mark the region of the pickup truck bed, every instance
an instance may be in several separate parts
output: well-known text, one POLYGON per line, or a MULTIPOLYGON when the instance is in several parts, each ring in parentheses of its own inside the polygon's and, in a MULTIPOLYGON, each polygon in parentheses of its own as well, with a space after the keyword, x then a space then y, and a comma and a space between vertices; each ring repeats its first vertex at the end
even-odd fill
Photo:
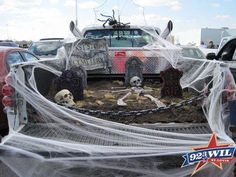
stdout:
MULTIPOLYGON (((100 139, 95 138, 97 137, 86 136, 82 135, 74 134, 71 132, 61 132, 60 130, 52 128, 53 127, 64 126, 57 124, 53 125, 53 122, 49 127, 47 124, 41 123, 34 124, 32 123, 28 123, 21 129, 20 133, 34 137, 39 137, 45 139, 61 139, 73 142, 79 142, 85 144, 90 144, 108 146, 128 146, 125 144, 115 144, 112 142, 107 141, 100 139)), ((155 130, 172 132, 190 134, 211 134, 212 132, 210 128, 207 123, 169 123, 165 124, 161 123, 158 123, 154 124, 134 124, 132 125, 137 126, 155 130)), ((23 143, 20 148, 29 150, 36 152, 38 151, 38 149, 34 149, 34 147, 29 147, 28 144, 25 148, 23 143)), ((92 128, 94 129, 90 131, 92 131, 98 133, 106 133, 104 130, 92 128), (100 132, 103 131, 105 132, 100 132)), ((84 126, 83 128, 89 131, 89 127, 84 126)), ((6 144, 11 143, 11 139, 10 138, 6 144)), ((124 141, 123 137, 118 137, 123 139, 119 139, 124 141)), ((110 136, 114 136, 113 134, 109 134, 110 136)), ((43 152, 39 152, 43 154, 45 153, 43 152)), ((82 126, 84 125, 80 125, 78 126, 82 126)), ((148 134, 146 135, 150 135, 152 134, 148 134)), ((127 139, 127 143, 129 142, 127 139)), ((134 145, 137 146, 137 144, 134 145)), ((170 136, 172 135, 167 135, 170 136)))
MULTIPOLYGON (((73 135, 73 131, 66 131, 66 128, 63 128, 63 132, 53 128, 55 126, 48 126, 49 124, 53 124, 57 127, 62 125, 54 123, 50 123, 34 122, 34 118, 38 119, 32 115, 28 116, 28 122, 25 124, 21 124, 21 128, 20 132, 31 137, 39 137, 44 139, 61 140, 69 142, 79 142, 82 144, 90 144, 108 146, 126 146, 126 141, 130 147, 133 145, 129 143, 129 139, 125 139, 121 136, 117 137, 112 134, 106 134, 108 140, 102 140, 102 138, 98 139, 92 136, 86 136, 86 134, 81 135, 77 133, 73 135), (114 143, 108 139, 111 137, 120 138, 115 142, 124 142, 122 143, 114 143)), ((94 160, 95 167, 91 168, 89 162, 85 161, 85 164, 77 168, 69 169, 65 169, 67 170, 74 173, 76 177, 81 176, 81 177, 90 176, 96 176, 96 174, 102 174, 107 177, 117 175, 116 177, 126 177, 141 176, 131 169, 125 170, 127 168, 129 168, 129 163, 124 160, 128 159, 112 159, 102 163, 107 163, 113 165, 122 164, 126 165, 123 170, 119 169, 120 170, 99 167, 99 161, 94 160)), ((131 165, 136 164, 142 165, 142 167, 145 171, 145 167, 149 169, 153 168, 153 171, 163 170, 164 171, 171 169, 175 170, 179 170, 183 161, 181 154, 176 154, 174 155, 163 156, 153 157, 140 157, 131 159, 131 165)), ((211 130, 207 123, 173 123, 163 124, 157 123, 159 124, 133 124, 134 126, 138 126, 161 131, 175 132, 179 133, 190 134, 212 134, 211 130)), ((44 84, 49 83, 55 78, 55 75, 42 69, 34 69, 35 77, 37 82, 36 84, 39 92, 44 96, 48 95, 50 84, 44 84)), ((49 152, 43 152, 43 150, 37 148, 41 147, 30 146, 30 141, 29 144, 20 143, 16 145, 20 149, 30 151, 42 155, 46 158, 50 156, 51 157, 65 157, 65 155, 72 156, 73 152, 64 153, 62 154, 54 153, 53 150, 49 152)), ((106 132, 103 133, 101 129, 97 129, 93 127, 90 131, 94 133, 103 134, 108 133, 106 132)), ((13 140, 9 137, 8 141, 6 141, 5 145, 14 145, 11 147, 16 147, 13 140)), ((1 155, 7 158, 12 158, 14 157, 8 157, 9 153, 1 152, 0 156, 1 155)), ((191 174, 193 166, 182 170, 188 170, 191 174)), ((84 125, 77 125, 82 126, 84 130, 91 128, 84 125)), ((177 141, 171 146, 175 146, 179 143, 177 141)), ((88 154, 81 152, 81 155, 87 156, 88 154)), ((171 134, 166 134, 165 137, 171 137, 171 134)), ((132 142, 136 146, 139 144, 134 141, 132 142)), ((186 136, 187 141, 192 138, 186 136)), ((34 175, 34 177, 43 177, 45 176, 40 176, 34 175)), ((152 132, 146 131, 147 135, 152 132)), ((30 73, 32 68, 28 68, 30 73)), ((5 174, 1 176, 9 177, 5 174)), ((150 174, 150 177, 156 175, 150 174)), ((56 177, 66 177, 66 175, 62 176, 56 177)), ((49 149, 53 147, 50 145, 49 149)), ((163 148, 165 145, 163 142, 163 148)), ((27 73, 26 76, 27 79, 27 73)))
MULTIPOLYGON (((56 129, 49 128, 44 124, 32 124, 32 123, 24 126, 21 130, 24 134, 33 136, 35 137, 48 138, 52 137, 60 139, 61 138, 78 142, 85 143, 83 144, 91 143, 101 145, 105 145, 109 146, 116 145, 118 144, 112 144, 113 143, 108 144, 107 141, 102 141, 94 138, 83 136, 74 135, 70 133, 66 134, 63 134, 56 129)), ((208 134, 212 133, 207 123, 202 124, 176 123, 170 123, 168 124, 141 124, 143 125, 134 124, 134 126, 146 127, 146 128, 164 131, 183 133, 194 134, 208 134)), ((158 169, 166 170, 179 168, 183 162, 183 158, 179 155, 169 156, 153 157, 145 157, 134 158, 134 161, 137 161, 138 163, 142 163, 145 168, 145 166, 149 167, 154 165, 158 167, 158 169)), ((72 174, 78 177, 79 176, 83 177, 88 176, 95 177, 99 173, 106 174, 104 175, 119 174, 128 177, 139 175, 134 172, 130 171, 128 172, 124 170, 124 171, 99 168, 93 168, 88 170, 86 166, 85 167, 81 167, 69 169, 70 176, 72 174)), ((4 164, 0 162, 0 175, 6 177, 19 177, 15 174, 4 164)), ((35 152, 46 157, 48 156, 52 157, 53 156, 59 157, 63 154, 61 154, 50 152, 50 154, 47 152, 39 152, 32 146, 30 149, 35 152)), ((205 175, 204 170, 196 176, 200 177, 205 175)), ((29 150, 29 146, 25 147, 24 147, 23 143, 21 148, 29 150)), ((9 153, 3 153, 2 151, 1 155, 9 156, 9 153)), ((119 160, 119 163, 124 163, 123 160, 119 160)), ((72 153, 68 153, 69 156, 74 154, 72 153)), ((121 146, 125 146, 125 144, 119 144, 121 146)), ((114 162, 110 159, 110 163, 114 162)), ((67 177, 65 176, 57 176, 60 177, 67 177)), ((8 142, 11 142, 10 138, 8 142)), ((96 131, 101 131, 100 129, 96 131)), ((17 158, 22 158, 18 156, 17 158)), ((35 177, 40 177, 36 175, 35 177)), ((83 155, 87 154, 80 154, 83 155)))

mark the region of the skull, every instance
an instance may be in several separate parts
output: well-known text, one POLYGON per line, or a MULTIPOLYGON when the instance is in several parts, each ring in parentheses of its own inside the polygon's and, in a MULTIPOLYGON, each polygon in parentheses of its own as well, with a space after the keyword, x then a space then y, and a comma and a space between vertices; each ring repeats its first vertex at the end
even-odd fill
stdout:
POLYGON ((65 89, 64 89, 60 91, 55 95, 54 99, 56 102, 57 103, 62 104, 66 106, 71 106, 75 105, 75 102, 72 100, 74 99, 72 94, 69 90, 65 89))
POLYGON ((134 87, 140 87, 142 84, 142 80, 137 76, 135 76, 131 78, 130 81, 130 85, 134 87))

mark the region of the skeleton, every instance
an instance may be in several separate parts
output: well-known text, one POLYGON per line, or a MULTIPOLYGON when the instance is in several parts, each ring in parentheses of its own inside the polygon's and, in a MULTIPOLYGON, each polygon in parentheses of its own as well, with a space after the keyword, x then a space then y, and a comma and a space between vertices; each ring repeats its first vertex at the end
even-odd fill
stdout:
POLYGON ((164 104, 159 100, 158 99, 153 97, 152 95, 146 93, 152 92, 151 91, 153 90, 146 90, 141 87, 142 83, 142 81, 139 77, 135 76, 130 79, 130 85, 132 86, 131 89, 127 89, 118 91, 112 91, 115 92, 119 92, 128 91, 128 93, 121 98, 117 100, 117 105, 121 106, 125 106, 128 105, 124 102, 124 98, 125 99, 132 94, 138 94, 139 97, 142 93, 143 95, 143 96, 148 98, 152 101, 158 106, 156 107, 161 107, 166 105, 164 104))
POLYGON ((75 105, 75 102, 72 100, 74 99, 72 94, 69 90, 65 89, 64 89, 60 91, 55 95, 54 99, 56 102, 57 103, 67 106, 69 106, 70 107, 75 105))

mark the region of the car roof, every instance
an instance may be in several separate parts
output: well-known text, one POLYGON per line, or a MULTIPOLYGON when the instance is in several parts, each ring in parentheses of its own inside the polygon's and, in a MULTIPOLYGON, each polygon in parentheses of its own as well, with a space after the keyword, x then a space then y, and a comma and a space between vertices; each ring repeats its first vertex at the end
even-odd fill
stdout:
POLYGON ((197 46, 187 45, 182 45, 178 47, 185 48, 199 48, 197 46))
POLYGON ((12 47, 4 46, 0 46, 0 60, 3 61, 3 60, 8 53, 14 51, 25 51, 27 50, 17 47, 12 47))
POLYGON ((41 41, 45 41, 48 40, 46 41, 51 40, 49 41, 54 40, 64 40, 64 38, 43 38, 39 40, 41 41))
POLYGON ((15 42, 9 41, 0 41, 0 43, 12 43, 17 44, 15 42))
POLYGON ((0 59, 4 58, 9 52, 20 51, 20 52, 24 51, 31 54, 39 60, 39 58, 31 52, 30 51, 23 48, 15 47, 7 47, 3 46, 5 47, 0 46, 0 59))
POLYGON ((44 43, 57 42, 62 42, 63 44, 64 40, 40 40, 38 41, 32 42, 32 44, 35 43, 44 43))
POLYGON ((19 51, 27 51, 25 49, 17 47, 1 46, 0 47, 0 52, 5 51, 3 52, 16 51, 16 50, 19 51))
POLYGON ((147 29, 151 29, 158 30, 158 33, 160 29, 158 27, 148 26, 141 26, 131 25, 129 26, 128 24, 127 26, 118 28, 114 28, 111 26, 106 26, 105 28, 102 26, 97 26, 85 27, 82 32, 83 35, 86 31, 91 30, 104 30, 115 29, 113 30, 118 29, 143 29, 141 28, 147 29))
POLYGON ((18 46, 18 44, 12 41, 0 41, 0 46, 7 46, 14 47, 18 46), (1 44, 5 44, 6 45, 1 45, 1 44))

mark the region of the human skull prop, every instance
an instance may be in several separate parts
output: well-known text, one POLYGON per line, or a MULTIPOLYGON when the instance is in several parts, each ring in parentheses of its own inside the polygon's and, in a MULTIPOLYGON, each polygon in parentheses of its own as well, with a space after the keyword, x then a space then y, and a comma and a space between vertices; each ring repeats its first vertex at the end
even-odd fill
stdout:
POLYGON ((64 89, 60 91, 55 95, 54 99, 56 102, 57 103, 62 104, 66 106, 71 106, 75 105, 75 102, 73 100, 74 98, 72 94, 69 90, 65 89, 64 89))
POLYGON ((130 81, 130 85, 134 87, 140 87, 142 84, 142 80, 137 76, 135 76, 131 78, 130 81))

